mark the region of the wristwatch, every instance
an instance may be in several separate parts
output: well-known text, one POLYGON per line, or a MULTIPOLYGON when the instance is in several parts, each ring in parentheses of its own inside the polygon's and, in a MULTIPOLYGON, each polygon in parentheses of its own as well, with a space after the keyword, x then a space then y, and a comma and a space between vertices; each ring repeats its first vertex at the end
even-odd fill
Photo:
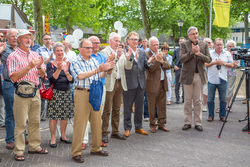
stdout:
POLYGON ((226 63, 224 63, 224 66, 226 66, 226 63))

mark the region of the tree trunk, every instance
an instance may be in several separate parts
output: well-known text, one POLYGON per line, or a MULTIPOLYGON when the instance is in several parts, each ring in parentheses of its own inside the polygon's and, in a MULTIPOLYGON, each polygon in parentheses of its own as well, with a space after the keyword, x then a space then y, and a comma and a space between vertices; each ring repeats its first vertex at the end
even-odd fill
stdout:
POLYGON ((36 40, 35 42, 42 46, 43 45, 42 40, 42 36, 44 32, 43 29, 43 24, 42 13, 42 9, 41 0, 33 0, 34 13, 34 17, 35 33, 36 40))
POLYGON ((206 18, 205 23, 205 36, 208 37, 209 37, 209 23, 210 19, 209 15, 209 11, 207 7, 208 7, 205 2, 202 2, 204 14, 205 14, 205 20, 206 18))
POLYGON ((247 39, 249 36, 249 27, 248 16, 248 12, 245 12, 244 15, 244 22, 245 36, 245 44, 248 42, 247 39))
POLYGON ((151 27, 148 20, 146 5, 146 0, 141 0, 140 3, 141 7, 141 11, 143 23, 144 34, 148 40, 151 36, 151 27))
POLYGON ((172 29, 173 33, 173 46, 175 50, 176 47, 175 36, 175 32, 174 25, 172 29))
POLYGON ((72 28, 69 23, 69 15, 66 19, 66 24, 67 34, 70 35, 71 34, 71 30, 72 28))

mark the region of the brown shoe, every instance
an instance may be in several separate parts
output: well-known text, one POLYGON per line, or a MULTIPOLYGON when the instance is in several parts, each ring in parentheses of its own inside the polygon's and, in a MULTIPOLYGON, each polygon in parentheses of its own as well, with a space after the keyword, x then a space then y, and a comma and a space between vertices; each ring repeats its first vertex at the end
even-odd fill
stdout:
POLYGON ((242 104, 247 104, 247 100, 246 100, 242 102, 244 103, 242 104))
POLYGON ((225 119, 225 117, 221 117, 220 120, 223 122, 227 122, 225 119))
POLYGON ((102 140, 104 143, 108 143, 109 142, 108 139, 108 135, 104 135, 102 136, 102 140))
POLYGON ((84 162, 84 158, 80 155, 79 155, 72 157, 75 162, 79 163, 83 163, 84 162))
POLYGON ((124 136, 129 137, 130 135, 130 130, 125 130, 124 135, 124 136))
POLYGON ((112 133, 111 138, 114 138, 122 140, 126 140, 126 137, 123 135, 119 133, 115 134, 113 134, 112 133))
POLYGON ((139 130, 135 130, 135 133, 138 133, 144 135, 148 135, 148 131, 147 133, 146 131, 142 129, 137 129, 139 130))
POLYGON ((156 128, 155 127, 151 127, 150 130, 152 133, 156 133, 156 128))
POLYGON ((102 141, 101 147, 107 147, 107 144, 106 144, 103 142, 102 141))
POLYGON ((28 138, 25 139, 25 144, 28 145, 29 143, 28 138))
POLYGON ((168 130, 165 126, 161 127, 158 127, 158 129, 166 132, 170 132, 169 128, 168 130))
POLYGON ((191 128, 191 124, 185 124, 182 128, 182 130, 187 130, 191 128))
POLYGON ((209 117, 207 120, 209 122, 211 122, 215 119, 213 117, 209 117))
POLYGON ((82 143, 82 150, 85 150, 86 148, 86 143, 82 143))
POLYGON ((89 152, 93 155, 97 155, 104 156, 108 156, 108 152, 106 151, 101 150, 98 152, 89 152))
POLYGON ((15 147, 15 146, 14 142, 10 142, 6 144, 6 148, 9 149, 14 149, 15 147))
POLYGON ((195 129, 197 129, 199 131, 203 131, 203 127, 200 125, 195 125, 195 129))

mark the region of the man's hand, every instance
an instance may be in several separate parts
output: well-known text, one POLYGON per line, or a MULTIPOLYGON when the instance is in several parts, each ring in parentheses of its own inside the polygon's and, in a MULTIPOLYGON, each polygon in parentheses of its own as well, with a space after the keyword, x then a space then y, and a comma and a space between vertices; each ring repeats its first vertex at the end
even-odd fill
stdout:
POLYGON ((196 45, 192 44, 192 52, 199 56, 200 55, 199 52, 200 49, 198 45, 196 45))
POLYGON ((114 52, 110 52, 112 53, 108 56, 107 60, 109 61, 113 61, 115 58, 115 53, 114 52))
POLYGON ((217 61, 217 65, 224 65, 226 63, 219 59, 217 60, 215 61, 217 61))
POLYGON ((111 61, 107 62, 104 64, 102 63, 98 68, 98 72, 108 71, 108 70, 113 68, 115 66, 115 62, 113 61, 109 62, 111 61))
POLYGON ((35 66, 40 67, 43 62, 43 58, 41 57, 37 58, 39 59, 34 59, 32 58, 31 62, 30 60, 28 67, 29 65, 30 69, 34 68, 35 66))
POLYGON ((179 67, 175 65, 174 67, 175 71, 179 70, 179 67))
POLYGON ((163 56, 162 52, 158 52, 156 55, 156 61, 161 62, 159 63, 163 63, 163 56))
POLYGON ((152 63, 152 62, 155 58, 153 54, 149 59, 148 62, 148 64, 152 63))
POLYGON ((0 42, 0 55, 6 48, 6 42, 0 42))
POLYGON ((129 47, 128 51, 129 52, 125 51, 125 55, 128 60, 129 60, 132 53, 132 49, 130 48, 129 47))
POLYGON ((118 61, 120 57, 124 52, 124 49, 120 48, 118 48, 117 53, 117 57, 118 61))

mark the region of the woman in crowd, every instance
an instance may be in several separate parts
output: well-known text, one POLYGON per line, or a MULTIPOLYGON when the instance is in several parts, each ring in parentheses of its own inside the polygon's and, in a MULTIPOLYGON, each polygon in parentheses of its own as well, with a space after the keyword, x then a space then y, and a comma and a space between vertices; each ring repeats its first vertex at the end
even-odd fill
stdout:
MULTIPOLYGON (((171 89, 172 79, 171 70, 171 69, 167 70, 166 69, 166 73, 168 82, 168 86, 167 99, 167 105, 170 105, 171 103, 171 92, 172 94, 171 89)), ((170 49, 168 44, 164 44, 161 48, 162 52, 164 52, 166 55, 166 59, 168 60, 169 64, 172 64, 172 56, 168 54, 168 52, 170 49)))
POLYGON ((67 125, 67 120, 74 117, 73 116, 74 109, 70 88, 70 83, 73 83, 73 78, 70 72, 69 66, 69 62, 65 62, 63 59, 64 55, 64 49, 65 49, 63 44, 57 42, 53 46, 53 51, 56 56, 56 59, 50 63, 47 63, 47 75, 50 82, 50 85, 54 84, 53 87, 53 93, 54 97, 51 102, 49 100, 48 105, 47 118, 49 118, 50 119, 49 124, 51 135, 50 146, 53 148, 57 147, 56 139, 55 136, 57 124, 57 120, 60 120, 61 136, 60 140, 68 144, 71 144, 72 142, 66 138, 65 133, 67 125))

